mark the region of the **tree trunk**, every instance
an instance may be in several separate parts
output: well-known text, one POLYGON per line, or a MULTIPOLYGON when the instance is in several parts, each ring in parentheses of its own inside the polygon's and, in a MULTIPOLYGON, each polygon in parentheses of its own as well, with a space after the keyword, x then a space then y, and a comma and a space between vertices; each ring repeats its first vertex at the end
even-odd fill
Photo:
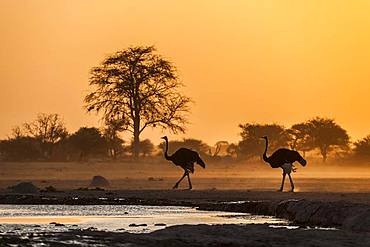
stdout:
POLYGON ((322 148, 321 151, 321 152, 323 159, 324 164, 325 163, 327 159, 327 149, 326 148, 322 148))
POLYGON ((138 159, 140 151, 140 139, 139 137, 140 133, 139 128, 140 130, 140 120, 137 118, 135 118, 134 125, 134 134, 133 151, 133 155, 135 159, 138 159))
POLYGON ((323 155, 323 162, 325 163, 327 159, 327 154, 325 152, 323 155))

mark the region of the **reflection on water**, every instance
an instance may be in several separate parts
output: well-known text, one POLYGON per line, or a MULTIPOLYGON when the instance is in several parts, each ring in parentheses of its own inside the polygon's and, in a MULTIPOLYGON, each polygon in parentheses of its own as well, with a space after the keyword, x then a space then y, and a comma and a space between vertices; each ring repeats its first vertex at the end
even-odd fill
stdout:
POLYGON ((243 213, 208 211, 202 211, 189 207, 167 206, 149 206, 127 205, 78 205, 74 206, 68 205, 0 205, 0 231, 17 233, 33 231, 64 231, 70 229, 84 229, 88 228, 100 230, 115 231, 140 232, 150 232, 155 230, 162 229, 168 226, 187 224, 258 224, 269 223, 267 224, 287 223, 286 221, 272 217, 264 216, 257 216, 243 213), (53 222, 64 224, 49 224, 53 222))

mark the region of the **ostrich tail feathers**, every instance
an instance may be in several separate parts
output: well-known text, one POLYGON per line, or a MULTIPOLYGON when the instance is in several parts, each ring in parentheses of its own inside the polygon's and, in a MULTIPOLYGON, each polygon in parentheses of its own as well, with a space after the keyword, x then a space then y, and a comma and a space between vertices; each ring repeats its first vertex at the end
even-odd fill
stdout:
POLYGON ((196 163, 200 165, 201 167, 205 168, 206 165, 205 164, 203 160, 198 156, 197 161, 196 159, 196 163))

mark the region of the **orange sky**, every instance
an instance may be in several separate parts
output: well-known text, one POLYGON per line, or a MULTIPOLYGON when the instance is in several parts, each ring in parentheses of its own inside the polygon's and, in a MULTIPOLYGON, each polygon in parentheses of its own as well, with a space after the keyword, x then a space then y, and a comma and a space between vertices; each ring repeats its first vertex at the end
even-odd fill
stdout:
MULTIPOLYGON (((212 144, 219 140, 238 141, 238 124, 246 122, 276 122, 286 125, 305 120, 317 115, 333 117, 356 139, 370 133, 370 1, 341 1, 253 0, 227 1, 205 0, 167 1, 69 0, 60 1, 0 0, 0 137, 6 137, 12 126, 31 120, 40 112, 58 113, 63 116, 69 130, 74 131, 80 126, 98 126, 97 116, 84 114, 82 99, 88 87, 88 70, 96 65, 108 54, 131 45, 156 45, 159 51, 177 65, 182 80, 186 85, 186 92, 196 103, 193 108, 187 135, 204 140, 212 144)), ((143 136, 152 138, 156 143, 161 133, 148 129, 143 136)))

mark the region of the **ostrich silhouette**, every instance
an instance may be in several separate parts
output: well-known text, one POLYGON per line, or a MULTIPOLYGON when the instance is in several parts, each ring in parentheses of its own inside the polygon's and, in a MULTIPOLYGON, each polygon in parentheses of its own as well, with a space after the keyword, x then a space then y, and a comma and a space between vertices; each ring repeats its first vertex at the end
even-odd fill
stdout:
POLYGON ((186 148, 181 148, 176 151, 176 152, 169 156, 168 153, 168 140, 167 136, 163 136, 165 137, 160 137, 165 140, 166 144, 165 152, 164 155, 166 160, 172 161, 175 165, 179 166, 184 169, 184 173, 183 175, 177 182, 172 189, 176 189, 182 180, 187 176, 188 180, 189 188, 190 191, 192 188, 192 186, 189 174, 189 172, 194 173, 194 164, 195 162, 201 166, 201 167, 205 168, 205 164, 197 152, 191 150, 186 148))
POLYGON ((282 168, 283 172, 283 174, 282 183, 280 188, 279 191, 283 191, 284 183, 286 175, 288 174, 291 186, 291 192, 295 191, 294 190, 294 184, 291 176, 291 172, 294 171, 293 164, 293 163, 297 161, 298 162, 303 166, 305 166, 307 162, 306 161, 297 151, 287 149, 283 148, 279 149, 273 153, 270 157, 267 157, 268 141, 268 139, 266 135, 261 138, 265 139, 265 144, 266 144, 264 153, 263 154, 263 160, 268 163, 269 163, 272 168, 282 168))

